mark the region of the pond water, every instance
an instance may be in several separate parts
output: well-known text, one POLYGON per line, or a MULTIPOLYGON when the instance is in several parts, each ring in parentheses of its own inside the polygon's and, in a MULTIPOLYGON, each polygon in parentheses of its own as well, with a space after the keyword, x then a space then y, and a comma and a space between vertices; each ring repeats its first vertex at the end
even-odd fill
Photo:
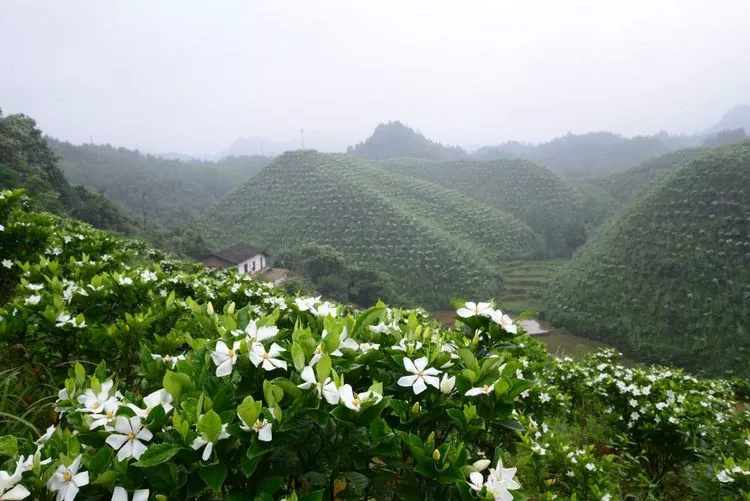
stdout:
POLYGON ((528 334, 533 335, 545 334, 551 331, 550 329, 543 325, 538 321, 534 319, 528 319, 517 322, 528 334))

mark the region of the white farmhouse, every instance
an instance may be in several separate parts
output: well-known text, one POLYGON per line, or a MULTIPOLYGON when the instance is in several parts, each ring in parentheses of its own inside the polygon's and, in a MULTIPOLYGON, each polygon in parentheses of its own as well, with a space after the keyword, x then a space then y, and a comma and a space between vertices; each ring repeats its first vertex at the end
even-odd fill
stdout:
POLYGON ((215 252, 202 260, 206 266, 219 268, 236 267, 240 273, 249 273, 253 275, 267 267, 267 256, 263 251, 256 247, 246 243, 239 243, 215 252))

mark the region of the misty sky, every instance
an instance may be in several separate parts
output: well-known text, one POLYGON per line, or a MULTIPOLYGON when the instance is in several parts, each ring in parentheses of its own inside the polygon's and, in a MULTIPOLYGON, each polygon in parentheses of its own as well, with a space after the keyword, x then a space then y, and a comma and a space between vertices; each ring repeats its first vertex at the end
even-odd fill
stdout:
POLYGON ((306 147, 338 151, 365 138, 378 122, 400 119, 436 140, 451 144, 494 144, 511 139, 541 141, 571 131, 610 130, 629 135, 659 131, 690 132, 710 126, 729 106, 750 101, 750 0, 551 0, 547 1, 463 0, 219 1, 153 0, 102 1, 56 0, 0 0, 0 106, 5 114, 20 112, 32 115, 47 134, 78 143, 90 140, 154 152, 215 153, 227 148, 238 136, 266 136, 281 142, 296 138, 304 127, 306 147))

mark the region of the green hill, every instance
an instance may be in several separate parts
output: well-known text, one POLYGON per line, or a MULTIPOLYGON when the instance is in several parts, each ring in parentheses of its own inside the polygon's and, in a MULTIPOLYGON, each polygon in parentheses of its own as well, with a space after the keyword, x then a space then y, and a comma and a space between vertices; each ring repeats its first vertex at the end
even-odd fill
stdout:
POLYGON ((430 140, 420 133, 398 121, 378 124, 371 136, 359 144, 347 148, 347 153, 361 158, 374 160, 398 157, 407 157, 439 160, 459 158, 466 156, 465 151, 459 147, 445 146, 430 140))
POLYGON ((692 161, 676 168, 599 231, 554 280, 547 292, 542 310, 553 324, 614 344, 644 359, 670 361, 690 368, 714 373, 733 372, 746 376, 750 374, 747 362, 750 351, 750 169, 750 141, 741 144, 706 151, 692 161))
POLYGON ((543 237, 545 242, 546 256, 551 257, 568 256, 585 241, 588 229, 598 224, 597 215, 607 210, 603 209, 585 210, 600 203, 598 199, 583 193, 572 184, 544 167, 525 160, 516 159, 480 160, 465 159, 441 162, 435 162, 404 158, 380 161, 383 168, 402 174, 428 181, 463 194, 491 207, 511 213, 523 221, 543 237))
POLYGON ((660 180, 668 171, 682 164, 697 158, 705 150, 699 149, 683 149, 668 153, 649 160, 629 170, 604 177, 590 178, 585 181, 607 191, 619 204, 624 204, 653 184, 660 180))
POLYGON ((142 223, 168 223, 185 222, 201 214, 231 190, 247 181, 270 162, 270 158, 257 156, 253 157, 229 157, 218 162, 190 161, 171 160, 141 153, 136 151, 104 145, 74 145, 48 138, 48 142, 56 154, 60 156, 60 167, 71 181, 94 189, 138 215, 142 223))
POLYGON ((449 298, 464 294, 481 297, 497 295, 501 282, 496 265, 507 260, 530 258, 539 254, 539 239, 529 227, 511 215, 477 203, 469 198, 428 183, 385 171, 355 157, 338 154, 323 154, 313 151, 297 151, 285 153, 249 182, 226 197, 201 221, 206 233, 219 247, 244 240, 272 251, 313 243, 330 245, 342 253, 347 262, 386 274, 392 281, 400 297, 429 306, 444 306, 449 298))

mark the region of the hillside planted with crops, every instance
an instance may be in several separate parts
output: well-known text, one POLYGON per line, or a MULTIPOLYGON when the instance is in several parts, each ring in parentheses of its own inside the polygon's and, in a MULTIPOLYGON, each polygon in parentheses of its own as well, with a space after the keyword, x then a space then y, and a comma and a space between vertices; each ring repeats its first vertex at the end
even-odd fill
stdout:
POLYGON ((431 321, 424 311, 390 308, 381 303, 361 311, 312 297, 295 297, 233 271, 203 269, 199 264, 170 260, 138 241, 124 240, 76 221, 25 209, 22 191, 0 191, 0 279, 7 294, 0 298, 0 497, 9 500, 206 500, 304 501, 385 499, 406 501, 683 499, 718 500, 750 499, 750 416, 747 381, 697 378, 670 367, 623 367, 614 351, 602 352, 580 361, 552 357, 493 303, 458 302, 453 325, 445 327, 431 321))
POLYGON ((601 339, 646 360, 666 361, 709 373, 750 375, 747 362, 750 352, 750 141, 739 145, 708 150, 690 162, 675 168, 661 181, 597 233, 553 281, 545 297, 543 309, 548 320, 572 331, 601 339))
POLYGON ((270 162, 270 158, 259 156, 227 157, 217 162, 172 160, 144 154, 138 151, 104 145, 83 144, 77 145, 48 138, 49 145, 60 158, 59 167, 72 182, 83 185, 128 209, 139 218, 144 226, 150 223, 183 223, 199 216, 231 190, 242 184, 256 174, 270 162))
POLYGON ((396 294, 410 303, 416 302, 430 307, 444 305, 451 295, 480 290, 487 294, 498 292, 501 280, 494 267, 505 260, 534 257, 540 250, 538 237, 527 225, 511 215, 479 204, 469 198, 428 183, 385 171, 352 156, 303 151, 285 153, 249 182, 226 197, 201 221, 206 233, 219 247, 246 240, 271 251, 314 243, 329 245, 340 252, 350 263, 386 274, 393 283, 396 294))
POLYGON ((481 203, 514 215, 523 221, 543 237, 546 257, 568 256, 585 241, 588 230, 599 222, 596 218, 600 211, 587 210, 593 202, 572 184, 544 167, 525 160, 505 159, 487 161, 466 159, 441 162, 434 162, 405 158, 399 158, 378 162, 383 168, 408 176, 425 180, 463 194, 481 203))

